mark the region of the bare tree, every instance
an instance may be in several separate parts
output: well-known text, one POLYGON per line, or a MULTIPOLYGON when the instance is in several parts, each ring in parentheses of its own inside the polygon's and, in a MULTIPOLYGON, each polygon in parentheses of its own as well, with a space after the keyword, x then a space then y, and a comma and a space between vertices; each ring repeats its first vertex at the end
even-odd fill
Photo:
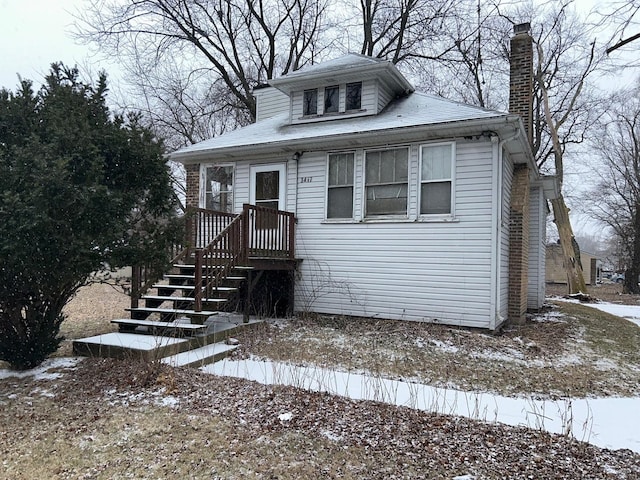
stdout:
POLYGON ((117 55, 132 66, 131 70, 148 72, 159 68, 169 60, 181 59, 183 66, 181 73, 197 71, 208 73, 211 83, 220 82, 238 105, 247 112, 251 119, 255 119, 255 100, 252 93, 254 87, 278 75, 300 67, 313 58, 326 7, 324 1, 310 0, 88 0, 88 5, 78 17, 77 28, 81 39, 99 44, 101 48, 117 55))
POLYGON ((599 122, 599 135, 593 137, 591 144, 601 162, 596 170, 599 180, 594 195, 599 200, 592 205, 592 212, 595 218, 612 229, 621 249, 621 267, 625 269, 624 291, 628 293, 640 293, 638 282, 640 269, 640 87, 634 89, 623 91, 611 98, 607 108, 602 110, 602 116, 599 122))
POLYGON ((439 58, 444 54, 433 47, 439 47, 438 40, 446 29, 449 19, 455 16, 454 7, 456 3, 452 0, 359 0, 360 26, 362 30, 362 39, 361 54, 387 59, 395 64, 412 58, 431 59, 439 58))
POLYGON ((575 293, 586 290, 579 253, 563 192, 565 161, 572 147, 584 142, 588 129, 593 126, 595 119, 593 104, 594 100, 587 87, 587 80, 597 69, 602 56, 596 49, 596 42, 585 35, 585 24, 570 8, 572 1, 557 5, 557 10, 550 10, 536 41, 538 55, 535 76, 538 115, 534 115, 535 133, 534 148, 539 168, 555 173, 560 187, 560 196, 551 201, 555 223, 562 248, 570 293, 575 293))

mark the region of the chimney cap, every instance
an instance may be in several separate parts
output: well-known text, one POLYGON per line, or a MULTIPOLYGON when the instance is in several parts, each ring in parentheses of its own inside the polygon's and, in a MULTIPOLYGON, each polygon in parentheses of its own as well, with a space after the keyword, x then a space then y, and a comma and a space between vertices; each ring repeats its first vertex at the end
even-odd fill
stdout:
POLYGON ((527 23, 523 23, 515 25, 514 26, 514 33, 515 35, 528 33, 531 27, 530 22, 525 22, 527 23))

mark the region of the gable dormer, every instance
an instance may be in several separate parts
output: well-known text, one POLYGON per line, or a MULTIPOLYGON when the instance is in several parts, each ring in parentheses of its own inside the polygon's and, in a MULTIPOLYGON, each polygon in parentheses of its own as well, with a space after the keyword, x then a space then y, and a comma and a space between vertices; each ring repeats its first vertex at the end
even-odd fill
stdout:
POLYGON ((291 124, 307 123, 378 114, 392 99, 414 91, 413 87, 391 62, 356 54, 351 54, 319 64, 306 67, 269 82, 271 86, 289 97, 289 116, 291 124))

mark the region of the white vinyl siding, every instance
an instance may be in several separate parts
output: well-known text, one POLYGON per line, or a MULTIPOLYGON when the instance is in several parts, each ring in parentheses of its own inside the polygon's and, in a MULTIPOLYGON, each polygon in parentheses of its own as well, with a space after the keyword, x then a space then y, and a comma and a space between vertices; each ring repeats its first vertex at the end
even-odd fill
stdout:
POLYGON ((545 270, 546 208, 542 187, 536 186, 531 188, 530 193, 530 213, 529 250, 528 281, 528 292, 527 309, 537 310, 541 308, 544 302, 545 290, 545 270))
POLYGON ((288 112, 290 107, 290 101, 289 96, 272 87, 257 89, 254 93, 256 100, 256 122, 269 118, 281 113, 288 112))
POLYGON ((393 92, 383 84, 378 83, 377 88, 377 103, 376 108, 377 112, 381 112, 394 97, 393 92))
MULTIPOLYGON (((351 223, 324 223, 324 187, 327 183, 326 154, 307 153, 299 164, 298 176, 314 180, 298 184, 297 257, 301 258, 296 289, 296 310, 323 313, 435 322, 483 328, 489 328, 491 297, 491 263, 492 182, 491 165, 492 147, 490 142, 458 142, 456 148, 456 221, 427 223, 411 221, 372 223, 355 221, 351 223)), ((413 144, 409 150, 410 211, 417 211, 419 144, 413 144)), ((361 168, 363 151, 356 151, 356 191, 363 191, 362 177, 357 174, 361 168)), ((356 195, 355 210, 363 200, 356 195)))

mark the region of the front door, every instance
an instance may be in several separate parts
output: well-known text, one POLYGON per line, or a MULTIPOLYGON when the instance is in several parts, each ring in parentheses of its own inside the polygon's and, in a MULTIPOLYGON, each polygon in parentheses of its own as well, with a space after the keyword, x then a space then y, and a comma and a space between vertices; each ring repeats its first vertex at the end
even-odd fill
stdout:
POLYGON ((285 210, 285 196, 286 164, 270 164, 268 165, 257 165, 251 167, 250 203, 255 205, 278 210, 285 210))
POLYGON ((249 247, 251 255, 264 256, 271 256, 273 250, 282 248, 283 241, 286 237, 286 232, 282 224, 283 218, 276 211, 285 209, 285 190, 286 164, 270 164, 268 165, 257 165, 251 167, 250 202, 257 207, 254 215, 250 215, 249 238, 249 247))

